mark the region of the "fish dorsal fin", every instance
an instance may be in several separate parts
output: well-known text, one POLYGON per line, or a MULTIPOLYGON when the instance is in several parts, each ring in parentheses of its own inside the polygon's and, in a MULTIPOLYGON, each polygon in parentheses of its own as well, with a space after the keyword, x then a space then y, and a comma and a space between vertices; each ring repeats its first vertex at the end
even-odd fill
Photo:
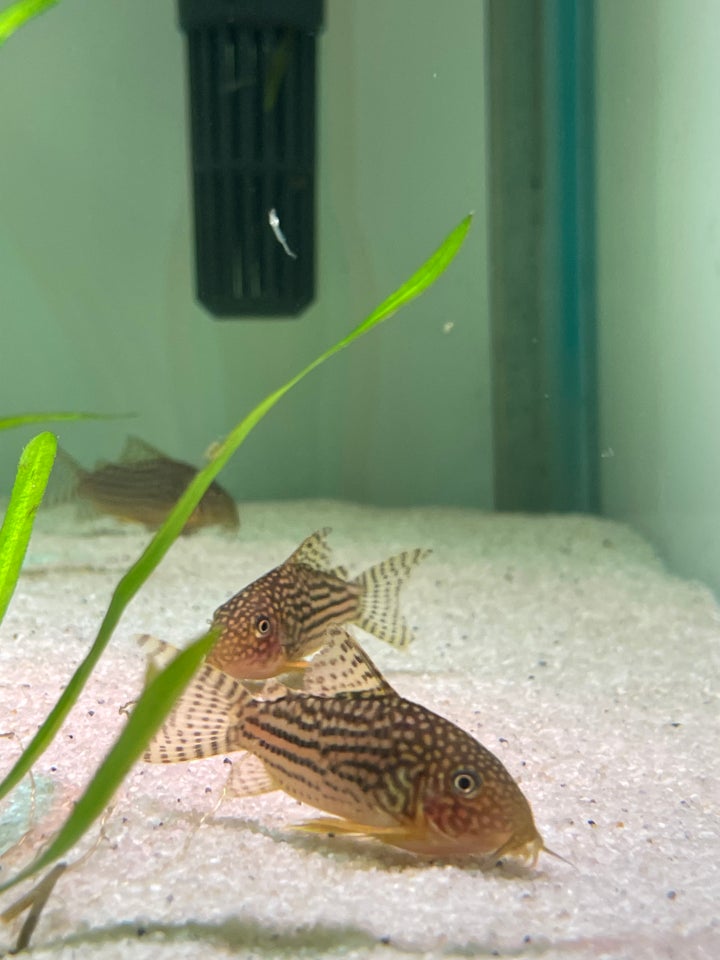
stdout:
POLYGON ((331 550, 327 543, 327 538, 332 528, 326 527, 317 531, 305 539, 293 553, 286 559, 285 564, 301 564, 325 572, 331 570, 331 550))
MULTIPOLYGON (((199 669, 179 698, 165 722, 150 742, 143 757, 147 762, 167 763, 191 760, 238 750, 237 734, 243 710, 252 700, 251 694, 235 679, 205 663, 199 669)), ((149 670, 158 670, 167 665, 178 651, 169 644, 146 635, 139 641, 149 655, 149 670)))
POLYGON ((418 548, 395 555, 365 571, 351 582, 360 587, 362 592, 361 614, 355 622, 365 630, 392 645, 402 649, 413 640, 413 632, 402 616, 399 609, 399 594, 402 587, 409 577, 415 566, 430 554, 431 550, 418 548))
POLYGON ((355 639, 343 628, 337 625, 331 625, 326 632, 323 646, 310 662, 303 675, 303 691, 312 695, 329 697, 341 692, 357 692, 370 691, 380 693, 393 693, 393 689, 387 682, 355 639))
POLYGON ((119 457, 119 462, 126 464, 136 463, 144 461, 160 459, 168 460, 167 455, 143 439, 135 435, 128 435, 119 457))
POLYGON ((254 754, 246 752, 233 762, 231 773, 226 788, 228 797, 239 798, 259 795, 279 789, 277 784, 269 773, 263 761, 254 754))

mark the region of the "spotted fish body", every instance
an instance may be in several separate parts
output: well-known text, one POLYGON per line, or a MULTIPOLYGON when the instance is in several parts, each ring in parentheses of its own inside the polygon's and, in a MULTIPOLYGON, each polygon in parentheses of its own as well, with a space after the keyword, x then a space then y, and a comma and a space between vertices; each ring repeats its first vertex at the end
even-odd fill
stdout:
MULTIPOLYGON (((129 437, 118 462, 100 463, 92 470, 84 470, 64 451, 60 451, 55 469, 60 476, 50 496, 50 501, 56 503, 68 500, 77 500, 89 504, 98 512, 108 514, 124 521, 142 524, 149 529, 156 529, 164 522, 174 505, 198 472, 192 465, 170 458, 137 437, 129 437)), ((218 484, 213 481, 186 523, 182 533, 188 534, 206 526, 218 525, 231 529, 237 529, 239 525, 237 506, 228 493, 218 484)))
POLYGON ((457 726, 420 705, 402 698, 389 686, 352 637, 338 626, 328 629, 327 643, 304 675, 305 691, 290 691, 273 680, 254 698, 241 683, 206 664, 199 672, 144 756, 152 762, 175 762, 235 751, 249 751, 234 764, 232 791, 241 796, 282 789, 292 797, 333 815, 307 824, 304 829, 369 836, 419 854, 446 857, 513 854, 535 860, 543 847, 529 804, 507 770, 493 754, 457 726))
POLYGON ((318 650, 328 624, 352 622, 389 643, 403 648, 412 638, 412 633, 398 611, 398 593, 413 569, 430 551, 418 549, 393 556, 350 581, 344 568, 332 568, 330 561, 330 551, 326 541, 330 529, 324 528, 306 539, 287 561, 266 574, 232 597, 215 611, 212 625, 221 629, 220 638, 210 654, 208 662, 238 679, 265 679, 286 671, 305 667, 303 658, 318 650))

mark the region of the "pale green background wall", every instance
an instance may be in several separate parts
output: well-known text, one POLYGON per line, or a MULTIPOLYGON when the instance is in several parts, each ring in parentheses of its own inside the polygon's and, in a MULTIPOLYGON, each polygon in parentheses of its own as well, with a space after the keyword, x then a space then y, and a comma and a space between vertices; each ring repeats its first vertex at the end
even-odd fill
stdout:
MULTIPOLYGON (((1 412, 65 408, 140 412, 131 425, 60 425, 60 440, 84 462, 115 455, 128 428, 177 455, 197 461, 209 442, 226 432, 253 404, 351 327, 413 271, 468 209, 476 210, 476 223, 460 260, 425 298, 303 384, 266 419, 223 477, 240 497, 339 496, 385 503, 448 502, 491 506, 491 483, 485 210, 483 7, 479 0, 456 0, 441 7, 432 0, 328 0, 326 28, 321 40, 319 226, 320 271, 317 303, 299 320, 216 322, 193 303, 184 88, 184 48, 172 0, 67 0, 20 32, 0 51, 0 107, 2 198, 0 217, 1 412)), ((0 492, 7 492, 23 433, 0 435, 0 492)))
POLYGON ((720 4, 715 0, 693 0, 692 5, 669 0, 597 3, 598 48, 599 298, 604 503, 607 514, 629 521, 649 535, 676 572, 701 578, 720 590, 720 62, 720 4))

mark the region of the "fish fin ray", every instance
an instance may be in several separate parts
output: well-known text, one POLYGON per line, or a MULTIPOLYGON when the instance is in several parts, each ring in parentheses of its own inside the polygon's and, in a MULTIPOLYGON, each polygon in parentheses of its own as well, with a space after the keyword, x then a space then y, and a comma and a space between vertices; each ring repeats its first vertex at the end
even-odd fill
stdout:
POLYGON ((350 692, 373 691, 380 693, 391 693, 393 689, 352 635, 340 625, 331 625, 326 632, 322 648, 309 663, 303 674, 303 691, 318 696, 332 696, 340 692, 350 692))
MULTIPOLYGON (((205 663, 199 669, 177 701, 160 729, 150 741, 143 756, 145 762, 158 763, 182 762, 240 750, 237 734, 243 711, 253 698, 239 681, 205 663)), ((139 641, 149 654, 150 670, 157 671, 167 664, 178 651, 170 645, 146 635, 139 641)))
POLYGON ((291 826, 291 829, 301 832, 317 834, 330 834, 347 836, 366 837, 380 840, 386 843, 402 846, 403 841, 413 834, 411 828, 400 825, 393 825, 384 827, 367 825, 355 821, 332 817, 320 817, 291 826))
POLYGON ((52 507, 78 500, 79 496, 79 485, 83 477, 87 473, 73 457, 58 444, 56 455, 43 499, 43 505, 52 507))
POLYGON ((300 832, 320 834, 329 833, 352 835, 366 834, 368 828, 355 822, 334 817, 320 817, 296 824, 292 824, 290 828, 296 831, 300 832))
POLYGON ((169 460, 170 458, 157 448, 137 435, 131 434, 127 436, 119 457, 119 462, 125 464, 129 464, 158 459, 169 460))
POLYGON ((231 773, 227 785, 227 795, 231 798, 240 798, 260 795, 280 789, 278 785, 269 773, 265 764, 260 758, 250 752, 246 752, 233 762, 231 773))
POLYGON ((399 608, 399 592, 416 566, 432 552, 422 547, 393 556, 361 573, 352 582, 362 588, 361 612, 356 622, 363 629, 395 647, 405 648, 413 639, 413 632, 401 614, 399 608))
POLYGON ((175 646, 150 634, 143 634, 136 637, 136 641, 146 656, 149 662, 159 671, 169 664, 180 651, 175 646))
POLYGON ((305 539, 293 553, 286 559, 285 564, 301 564, 323 572, 329 572, 331 568, 331 549, 327 543, 327 538, 331 531, 331 527, 325 527, 316 531, 305 539))

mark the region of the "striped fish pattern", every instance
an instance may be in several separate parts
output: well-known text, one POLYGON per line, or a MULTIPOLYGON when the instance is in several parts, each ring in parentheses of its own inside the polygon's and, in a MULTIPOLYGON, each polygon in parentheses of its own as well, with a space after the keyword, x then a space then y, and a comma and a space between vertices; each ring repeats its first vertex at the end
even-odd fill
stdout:
POLYGON ((305 658, 319 648, 328 625, 334 623, 354 623, 386 642, 401 648, 412 640, 412 632, 399 612, 399 592, 416 565, 429 554, 430 550, 416 549, 393 556, 349 581, 345 568, 332 566, 327 539, 330 529, 325 527, 308 537, 286 561, 233 596, 216 610, 212 623, 221 630, 220 638, 208 657, 211 664, 238 679, 265 679, 283 672, 306 668, 305 658))
MULTIPOLYGON (((149 529, 158 529, 198 471, 190 464, 172 459, 137 437, 129 436, 118 461, 97 464, 93 470, 83 469, 65 450, 59 449, 53 473, 48 501, 50 505, 74 500, 88 505, 97 512, 107 514, 126 522, 142 524, 149 529)), ((219 525, 235 531, 239 525, 237 506, 228 493, 217 483, 213 481, 181 531, 186 535, 206 526, 219 525)))
MULTIPOLYGON (((243 684, 205 663, 145 753, 146 761, 166 763, 196 759, 216 754, 246 751, 234 764, 230 791, 238 797, 280 789, 298 800, 333 815, 306 823, 301 829, 371 837, 419 854, 452 858, 470 855, 516 855, 534 861, 544 847, 528 802, 502 763, 475 739, 448 720, 397 694, 346 630, 335 625, 326 632, 326 643, 303 675, 304 690, 292 692, 273 679, 254 697, 243 684)), ((159 651, 168 650, 161 641, 150 641, 159 651)))

